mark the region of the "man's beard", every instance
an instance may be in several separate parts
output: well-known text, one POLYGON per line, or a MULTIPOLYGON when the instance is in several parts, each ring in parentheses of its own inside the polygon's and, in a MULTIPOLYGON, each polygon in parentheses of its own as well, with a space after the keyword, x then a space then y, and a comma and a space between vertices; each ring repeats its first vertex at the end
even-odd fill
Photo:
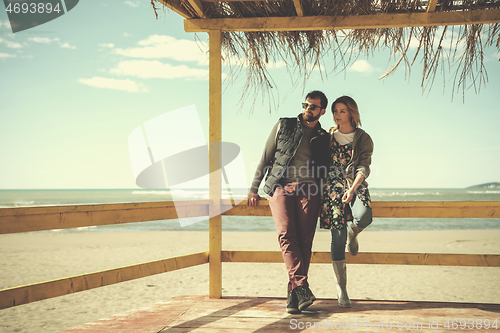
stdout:
POLYGON ((304 113, 303 116, 303 120, 307 121, 308 122, 312 122, 318 120, 320 118, 320 114, 316 115, 318 116, 311 115, 311 116, 306 113, 304 113))

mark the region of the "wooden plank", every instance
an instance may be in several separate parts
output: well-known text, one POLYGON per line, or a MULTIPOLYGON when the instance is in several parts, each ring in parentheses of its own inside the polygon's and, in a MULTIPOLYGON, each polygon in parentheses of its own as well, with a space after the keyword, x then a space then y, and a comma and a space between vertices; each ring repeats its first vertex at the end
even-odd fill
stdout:
POLYGON ((155 202, 133 203, 86 205, 55 206, 43 207, 0 208, 0 234, 35 231, 57 229, 63 229, 103 225, 171 219, 182 217, 208 216, 208 200, 201 201, 169 202, 155 202), (183 209, 183 216, 178 216, 175 206, 189 207, 189 209, 183 209))
POLYGON ((297 16, 301 17, 304 16, 303 11, 303 7, 301 1, 302 0, 293 0, 293 3, 296 10, 297 16))
MULTIPOLYGON (((462 254, 416 253, 373 253, 361 252, 356 256, 352 256, 346 252, 346 261, 350 264, 375 264, 398 265, 421 265, 462 266, 495 267, 500 267, 500 255, 484 255, 462 254)), ((282 263, 283 261, 281 252, 277 251, 222 251, 222 262, 243 262, 266 263, 282 263)), ((331 263, 331 257, 330 252, 313 252, 311 260, 311 263, 331 263)))
POLYGON ((212 29, 209 33, 209 134, 211 166, 209 190, 209 197, 211 201, 209 212, 211 217, 209 223, 209 296, 213 298, 220 298, 222 295, 222 264, 221 260, 222 238, 221 196, 221 127, 222 123, 221 106, 221 77, 222 73, 221 54, 221 31, 212 29))
MULTIPOLYGON (((261 2, 264 0, 201 0, 203 4, 204 3, 208 3, 225 2, 261 2)), ((286 1, 284 0, 272 0, 275 1, 286 1)))
POLYGON ((189 3, 193 8, 198 16, 198 17, 202 18, 206 18, 205 17, 203 10, 203 5, 200 0, 188 0, 189 3))
MULTIPOLYGON (((372 202, 373 214, 374 217, 394 218, 500 218, 500 201, 417 201, 413 202, 409 201, 380 201, 376 202, 372 202)), ((229 209, 222 213, 223 215, 244 216, 272 216, 267 200, 260 200, 258 207, 247 207, 245 201, 232 208, 229 200, 222 200, 223 209, 229 209)))
POLYGON ((283 263, 282 253, 278 251, 222 251, 222 262, 238 262, 269 263, 283 263))
POLYGON ((186 9, 181 6, 181 2, 180 1, 170 0, 157 0, 161 3, 168 8, 172 10, 183 17, 187 19, 192 18, 192 17, 186 9))
POLYGON ((486 9, 484 10, 419 13, 387 14, 371 15, 352 15, 344 17, 327 16, 277 17, 233 18, 205 19, 184 19, 184 28, 186 32, 206 32, 212 29, 224 31, 301 31, 324 30, 361 29, 371 29, 405 27, 436 26, 500 23, 500 9, 486 9))
POLYGON ((107 270, 44 282, 23 286, 0 290, 0 309, 6 308, 46 299, 92 289, 104 286, 135 279, 185 268, 208 263, 208 251, 198 253, 175 257, 107 270))
MULTIPOLYGON (((60 206, 9 208, 0 208, 0 234, 93 226, 179 218, 174 206, 190 207, 184 210, 185 214, 181 217, 209 216, 209 200, 201 200, 199 201, 166 202, 123 203, 119 204, 82 205, 60 206)), ((453 201, 407 202, 381 201, 372 203, 374 217, 405 218, 500 218, 500 201, 453 201)), ((250 216, 272 216, 267 200, 260 201, 258 207, 247 207, 244 201, 232 209, 231 200, 222 200, 223 215, 250 216)))
POLYGON ((11 215, 22 215, 37 214, 58 213, 75 212, 90 211, 109 210, 132 209, 142 209, 170 207, 178 206, 207 205, 207 208, 210 200, 188 200, 179 202, 167 201, 141 202, 117 203, 96 204, 82 205, 67 205, 45 206, 36 206, 7 208, 0 208, 0 217, 11 215))
POLYGON ((449 254, 427 253, 360 253, 356 256, 352 256, 346 253, 346 259, 349 264, 377 264, 400 265, 421 265, 444 266, 461 266, 484 267, 500 267, 500 255, 485 255, 463 254, 449 254))
POLYGON ((435 10, 438 0, 429 0, 427 7, 427 10, 425 10, 429 13, 430 12, 435 12, 435 10))
POLYGON ((500 218, 500 201, 439 201, 413 202, 409 201, 405 202, 380 201, 378 202, 372 202, 373 214, 374 217, 405 218, 500 218))
POLYGON ((246 204, 246 200, 242 202, 235 206, 231 205, 231 200, 227 199, 223 199, 221 202, 223 211, 221 215, 236 216, 272 216, 268 200, 260 200, 257 207, 248 207, 246 204))

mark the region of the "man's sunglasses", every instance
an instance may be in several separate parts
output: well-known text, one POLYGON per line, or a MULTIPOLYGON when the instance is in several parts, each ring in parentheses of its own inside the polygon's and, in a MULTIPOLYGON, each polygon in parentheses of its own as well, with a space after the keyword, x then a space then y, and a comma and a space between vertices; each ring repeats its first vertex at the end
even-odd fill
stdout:
POLYGON ((311 111, 313 111, 317 108, 322 108, 319 106, 313 104, 303 103, 302 104, 303 109, 307 109, 309 107, 311 111))

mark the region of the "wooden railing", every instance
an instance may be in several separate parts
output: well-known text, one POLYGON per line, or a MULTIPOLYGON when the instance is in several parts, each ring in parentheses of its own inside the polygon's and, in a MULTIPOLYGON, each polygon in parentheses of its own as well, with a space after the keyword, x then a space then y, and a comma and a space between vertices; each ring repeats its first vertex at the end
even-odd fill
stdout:
POLYGON ((10 208, 0 208, 0 234, 73 228, 127 223, 159 220, 174 219, 182 217, 208 216, 209 200, 203 201, 193 201, 175 202, 149 202, 106 204, 82 205, 52 206, 32 207, 10 208), (175 206, 181 205, 189 207, 189 210, 182 209, 185 215, 178 217, 175 206))
MULTIPOLYGON (((157 202, 87 205, 10 208, 0 208, 0 234, 58 229, 170 219, 185 217, 208 216, 211 201, 205 201, 167 202, 157 202), (183 209, 183 216, 178 216, 174 206, 184 205, 188 209, 183 209)), ((0 290, 0 309, 6 308, 50 298, 180 269, 208 263, 210 256, 219 258, 221 262, 244 262, 277 263, 283 262, 280 251, 226 251, 218 250, 191 254, 144 263, 23 286, 0 290)), ((500 201, 395 202, 372 202, 373 217, 400 218, 500 218, 500 201)), ((500 255, 495 255, 404 253, 359 253, 355 258, 346 253, 347 263, 356 264, 427 265, 500 267, 500 255)), ((221 200, 223 215, 252 216, 272 216, 267 201, 261 201, 258 207, 248 207, 243 203, 232 208, 230 200, 221 200)), ((313 252, 312 263, 330 263, 330 252, 313 252)), ((211 249, 221 249, 221 238, 210 238, 211 249)), ((217 269, 209 274, 221 274, 217 269)), ((212 286, 211 289, 220 289, 222 286, 212 286)), ((220 280, 220 276, 216 276, 214 280, 220 280)))

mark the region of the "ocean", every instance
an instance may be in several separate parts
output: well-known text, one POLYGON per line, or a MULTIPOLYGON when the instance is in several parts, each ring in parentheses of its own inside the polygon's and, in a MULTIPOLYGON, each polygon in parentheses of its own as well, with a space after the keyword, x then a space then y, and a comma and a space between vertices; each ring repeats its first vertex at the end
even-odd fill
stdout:
MULTIPOLYGON (((173 201, 172 192, 167 190, 125 189, 84 189, 82 190, 0 190, 0 207, 16 207, 66 205, 138 202, 161 201, 173 201)), ((500 190, 496 189, 380 189, 372 188, 370 192, 372 201, 500 201, 500 190)), ((411 230, 453 230, 476 229, 500 229, 500 219, 477 219, 469 218, 465 219, 451 218, 447 219, 439 218, 434 219, 424 218, 375 218, 367 231, 411 230)), ((181 227, 179 220, 168 220, 152 221, 114 225, 57 230, 45 232, 84 232, 123 231, 208 231, 208 219, 198 223, 181 227)), ((223 231, 275 231, 273 217, 223 216, 223 231)), ((174 193, 175 200, 199 200, 208 198, 208 190, 186 190, 174 193)), ((235 190, 230 195, 236 200, 244 200, 246 196, 246 190, 235 190)), ((229 197, 228 192, 222 196, 229 197)), ((325 231, 318 228, 318 231, 325 231)))

